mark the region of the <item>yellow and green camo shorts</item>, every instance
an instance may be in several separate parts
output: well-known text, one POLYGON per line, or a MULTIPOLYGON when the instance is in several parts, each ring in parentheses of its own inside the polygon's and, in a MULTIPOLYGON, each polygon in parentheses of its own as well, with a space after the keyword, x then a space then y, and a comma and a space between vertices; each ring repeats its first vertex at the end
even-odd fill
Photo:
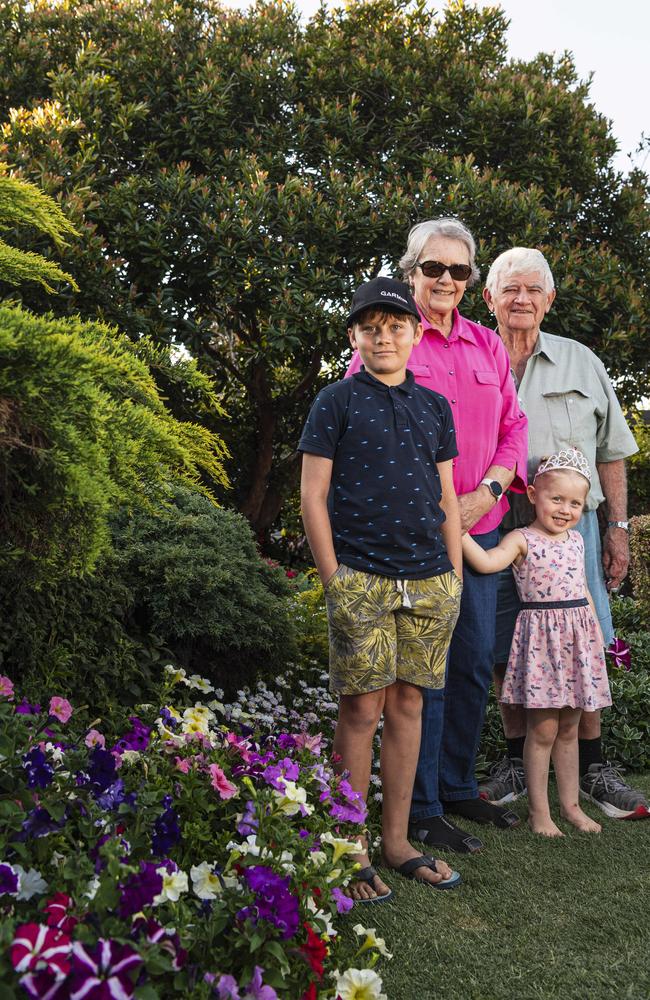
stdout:
POLYGON ((398 679, 427 688, 444 687, 446 661, 449 644, 459 614, 462 584, 454 571, 425 579, 405 580, 371 574, 340 565, 326 585, 325 594, 328 616, 330 652, 330 690, 347 695, 367 693, 388 686, 398 679))

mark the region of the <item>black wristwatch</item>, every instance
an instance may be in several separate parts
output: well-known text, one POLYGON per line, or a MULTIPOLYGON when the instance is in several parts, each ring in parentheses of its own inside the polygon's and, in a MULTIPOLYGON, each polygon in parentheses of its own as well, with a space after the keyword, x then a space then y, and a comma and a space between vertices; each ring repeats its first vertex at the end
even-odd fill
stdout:
POLYGON ((503 494, 503 488, 497 480, 492 480, 488 478, 483 478, 479 485, 486 485, 490 491, 495 501, 498 502, 503 494))

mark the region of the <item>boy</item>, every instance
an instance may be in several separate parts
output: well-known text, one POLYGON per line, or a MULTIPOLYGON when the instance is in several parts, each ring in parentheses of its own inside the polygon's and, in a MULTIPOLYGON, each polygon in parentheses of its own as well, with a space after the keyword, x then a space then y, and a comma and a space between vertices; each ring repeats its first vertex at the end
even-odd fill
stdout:
MULTIPOLYGON (((347 325, 350 342, 363 361, 362 371, 322 390, 313 404, 298 447, 303 453, 301 496, 304 527, 325 592, 330 634, 330 688, 341 696, 334 746, 354 788, 366 798, 370 779, 373 737, 383 711, 384 719, 381 760, 383 794, 382 857, 385 864, 407 877, 446 889, 459 883, 461 877, 444 863, 419 854, 407 840, 408 815, 419 746, 423 687, 442 688, 448 647, 459 610, 462 573, 460 517, 452 480, 452 460, 457 454, 452 414, 445 397, 416 384, 406 366, 412 348, 423 336, 417 308, 406 284, 389 278, 377 278, 361 285, 354 294, 347 325)), ((366 846, 350 894, 358 903, 388 900, 392 893, 370 864, 366 846)))

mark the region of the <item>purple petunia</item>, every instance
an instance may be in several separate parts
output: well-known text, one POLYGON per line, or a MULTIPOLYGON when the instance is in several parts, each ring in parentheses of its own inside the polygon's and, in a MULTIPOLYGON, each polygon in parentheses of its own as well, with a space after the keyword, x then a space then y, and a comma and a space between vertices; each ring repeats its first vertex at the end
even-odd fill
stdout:
POLYGON ((0 896, 5 895, 17 895, 19 887, 19 875, 14 870, 12 866, 6 863, 0 863, 0 896))
POLYGON ((266 866, 258 865, 247 868, 242 875, 255 894, 254 905, 242 908, 237 915, 239 919, 250 919, 255 922, 260 919, 266 920, 278 928, 284 940, 295 936, 299 923, 299 901, 288 889, 290 882, 289 877, 282 877, 266 866))
POLYGON ((24 698, 16 707, 15 710, 16 714, 34 715, 40 713, 42 709, 40 703, 31 704, 24 698))
POLYGON ((52 782, 54 774, 54 770, 48 762, 46 757, 42 750, 35 748, 23 756, 23 766, 27 773, 27 779, 29 787, 36 787, 45 788, 52 782))
POLYGON ((125 883, 119 885, 121 895, 118 910, 120 917, 127 918, 140 911, 146 906, 152 904, 154 899, 162 892, 163 883, 162 876, 156 871, 160 864, 152 862, 140 862, 140 871, 129 876, 125 883))
POLYGON ((116 771, 117 765, 112 753, 98 746, 90 751, 89 758, 88 777, 93 787, 93 792, 97 795, 103 792, 113 784, 116 779, 116 771))
POLYGON ((300 770, 298 764, 289 758, 284 758, 276 763, 269 765, 263 773, 263 780, 277 790, 284 791, 284 780, 297 781, 300 776, 300 770))
POLYGON ((354 900, 343 892, 340 888, 334 888, 332 891, 332 896, 336 904, 337 912, 343 914, 349 912, 349 910, 353 908, 354 904, 354 900))
POLYGON ((132 725, 132 729, 121 738, 116 744, 114 749, 120 753, 126 750, 143 751, 148 747, 151 731, 138 717, 134 716, 128 718, 132 725))
POLYGON ((255 833, 259 825, 256 815, 256 809, 254 801, 248 800, 244 806, 244 811, 240 820, 235 826, 240 835, 246 837, 251 834, 255 833))
POLYGON ((112 998, 127 1000, 133 996, 134 986, 132 975, 143 963, 143 959, 131 946, 100 938, 93 948, 76 941, 72 947, 72 981, 70 991, 70 1000, 108 1000, 112 998))
POLYGON ((125 787, 124 782, 120 777, 104 791, 96 796, 97 802, 102 809, 109 810, 115 809, 124 804, 133 807, 136 805, 136 793, 125 793, 125 787))
POLYGON ((155 820, 152 835, 152 850, 154 854, 161 857, 169 853, 169 849, 181 841, 181 833, 177 815, 171 807, 173 801, 171 795, 166 795, 163 801, 164 812, 155 820))
POLYGON ((60 830, 65 824, 67 818, 67 814, 59 821, 55 820, 46 809, 41 806, 32 810, 23 822, 21 832, 16 836, 16 840, 20 841, 24 841, 30 838, 38 838, 46 836, 53 832, 60 830))

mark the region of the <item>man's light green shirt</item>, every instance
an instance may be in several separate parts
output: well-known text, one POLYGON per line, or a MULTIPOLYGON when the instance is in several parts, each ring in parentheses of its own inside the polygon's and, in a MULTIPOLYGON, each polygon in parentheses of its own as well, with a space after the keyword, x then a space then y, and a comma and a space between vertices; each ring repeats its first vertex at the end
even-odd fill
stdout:
POLYGON ((528 475, 530 483, 542 458, 560 449, 572 446, 583 452, 589 462, 592 476, 592 483, 585 509, 594 511, 604 499, 596 464, 624 459, 637 451, 638 447, 626 421, 604 366, 591 350, 577 341, 541 331, 518 388, 520 404, 528 418, 529 444, 528 475))

